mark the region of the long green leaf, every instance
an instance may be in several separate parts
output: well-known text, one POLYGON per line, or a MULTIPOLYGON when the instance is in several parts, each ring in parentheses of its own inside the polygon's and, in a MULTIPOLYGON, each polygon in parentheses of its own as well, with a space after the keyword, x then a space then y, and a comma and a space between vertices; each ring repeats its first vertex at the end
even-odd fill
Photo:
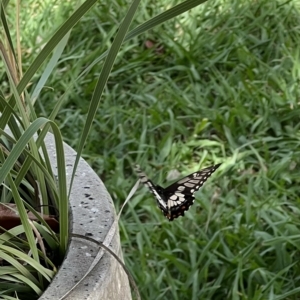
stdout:
POLYGON ((109 51, 101 72, 95 89, 90 104, 86 121, 79 143, 77 150, 77 154, 73 169, 71 181, 69 191, 69 196, 72 188, 73 181, 77 167, 85 142, 87 138, 100 102, 103 91, 109 76, 117 55, 120 48, 137 9, 140 2, 140 0, 134 0, 131 5, 123 21, 120 26, 115 38, 109 51))
POLYGON ((64 254, 68 243, 68 221, 65 217, 68 213, 68 206, 67 187, 63 143, 60 131, 55 123, 45 118, 38 118, 32 123, 17 142, 13 148, 10 154, 5 161, 2 166, 0 170, 0 182, 2 183, 13 167, 19 156, 23 153, 25 148, 27 147, 27 143, 32 139, 34 135, 39 129, 47 124, 50 124, 54 135, 55 140, 57 163, 58 174, 59 194, 59 205, 60 217, 59 224, 60 222, 61 253, 64 254))
POLYGON ((97 1, 98 0, 86 0, 72 15, 57 31, 47 44, 41 51, 36 58, 32 64, 28 69, 19 83, 18 87, 18 92, 21 93, 35 74, 40 67, 53 50, 63 38, 74 26, 80 19, 84 15, 90 10, 97 1))

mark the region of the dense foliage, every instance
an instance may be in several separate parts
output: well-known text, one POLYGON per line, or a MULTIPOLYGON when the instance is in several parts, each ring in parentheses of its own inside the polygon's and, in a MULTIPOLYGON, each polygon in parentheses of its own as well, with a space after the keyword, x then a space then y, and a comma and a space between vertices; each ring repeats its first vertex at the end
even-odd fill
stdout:
MULTIPOLYGON (((120 226, 126 264, 137 281, 143 299, 300 299, 299 241, 300 237, 300 204, 299 197, 300 171, 299 88, 300 52, 299 47, 300 1, 208 1, 208 2, 124 44, 114 67, 96 117, 85 151, 85 157, 102 178, 118 208, 137 179, 132 167, 135 162, 139 163, 156 182, 166 184, 166 178, 170 171, 178 170, 183 175, 214 163, 224 163, 198 194, 196 202, 184 218, 169 222, 163 217, 151 194, 144 189, 140 190, 125 209, 120 226)), ((82 76, 78 77, 87 66, 110 46, 117 28, 126 10, 127 1, 100 2, 73 30, 62 60, 48 83, 49 89, 42 92, 37 103, 40 115, 48 115, 60 95, 73 83, 73 88, 68 90, 69 96, 57 119, 66 141, 76 149, 90 100, 102 62, 97 64, 82 76)), ((27 16, 23 44, 25 51, 32 53, 40 40, 47 38, 71 8, 66 2, 57 7, 48 6, 54 18, 27 16)), ((133 27, 168 8, 171 1, 145 1, 140 8, 133 27)))

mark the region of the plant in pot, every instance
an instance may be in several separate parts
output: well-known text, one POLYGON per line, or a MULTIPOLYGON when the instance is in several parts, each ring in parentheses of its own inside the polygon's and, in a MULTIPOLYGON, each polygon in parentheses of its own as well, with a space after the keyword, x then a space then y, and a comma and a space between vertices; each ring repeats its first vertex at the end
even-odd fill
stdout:
POLYGON ((16 3, 14 18, 8 1, 2 1, 1 10, 2 38, 0 42, 0 51, 3 65, 2 86, 0 93, 0 107, 1 111, 0 122, 1 137, 0 142, 0 159, 1 169, 0 174, 1 190, 0 213, 0 257, 1 261, 0 284, 1 298, 6 299, 35 299, 39 297, 56 274, 64 258, 69 243, 69 200, 78 164, 111 70, 122 43, 206 1, 189 0, 171 8, 135 28, 127 33, 138 7, 140 1, 132 1, 124 18, 120 25, 109 50, 90 63, 84 71, 82 76, 98 63, 105 59, 92 96, 84 127, 77 148, 77 152, 69 182, 67 180, 63 138, 61 131, 54 121, 64 103, 67 93, 61 95, 48 118, 36 116, 35 106, 41 93, 45 87, 47 80, 57 65, 66 46, 73 27, 96 4, 96 0, 84 1, 58 29, 38 53, 24 74, 22 70, 22 57, 19 21, 20 2, 16 3), (57 175, 53 169, 45 140, 50 131, 54 135, 57 175), (16 19, 16 26, 13 31, 9 25, 11 19, 16 19), (40 79, 35 83, 35 75, 40 79))

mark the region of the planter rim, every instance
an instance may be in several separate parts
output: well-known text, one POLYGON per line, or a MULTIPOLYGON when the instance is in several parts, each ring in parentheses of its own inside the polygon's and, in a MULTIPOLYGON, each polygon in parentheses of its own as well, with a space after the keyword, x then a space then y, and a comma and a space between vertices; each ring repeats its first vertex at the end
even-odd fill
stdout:
MULTIPOLYGON (((97 175, 85 161, 81 158, 79 162, 70 196, 70 240, 67 252, 64 260, 58 272, 46 290, 38 300, 48 300, 59 299, 63 296, 83 277, 90 267, 99 251, 98 246, 94 243, 82 239, 71 237, 72 233, 90 237, 98 241, 103 242, 116 217, 114 206, 112 200, 103 183, 97 175)), ((117 299, 132 300, 128 279, 126 274, 116 259, 105 251, 101 259, 95 267, 89 274, 67 297, 63 298, 67 300, 98 299, 117 299)), ((66 165, 67 181, 69 186, 76 155, 76 152, 64 142, 66 165)), ((54 174, 57 175, 55 143, 54 138, 52 134, 47 134, 45 141, 54 174)), ((120 242, 119 231, 118 225, 110 243, 110 249, 122 259, 122 252, 120 242)))

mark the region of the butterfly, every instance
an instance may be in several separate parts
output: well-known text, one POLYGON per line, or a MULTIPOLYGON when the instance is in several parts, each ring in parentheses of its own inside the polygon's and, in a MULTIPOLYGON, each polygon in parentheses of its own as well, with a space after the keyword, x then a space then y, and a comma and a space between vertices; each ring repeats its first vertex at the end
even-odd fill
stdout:
POLYGON ((157 201, 158 206, 162 211, 165 217, 170 221, 172 221, 176 218, 180 216, 184 216, 184 212, 187 211, 194 202, 194 193, 197 192, 204 183, 221 164, 217 164, 193 173, 185 177, 165 188, 162 188, 161 186, 153 184, 152 180, 149 180, 145 173, 141 170, 139 165, 135 165, 135 170, 139 176, 142 183, 149 188, 149 189, 154 195, 157 201))

